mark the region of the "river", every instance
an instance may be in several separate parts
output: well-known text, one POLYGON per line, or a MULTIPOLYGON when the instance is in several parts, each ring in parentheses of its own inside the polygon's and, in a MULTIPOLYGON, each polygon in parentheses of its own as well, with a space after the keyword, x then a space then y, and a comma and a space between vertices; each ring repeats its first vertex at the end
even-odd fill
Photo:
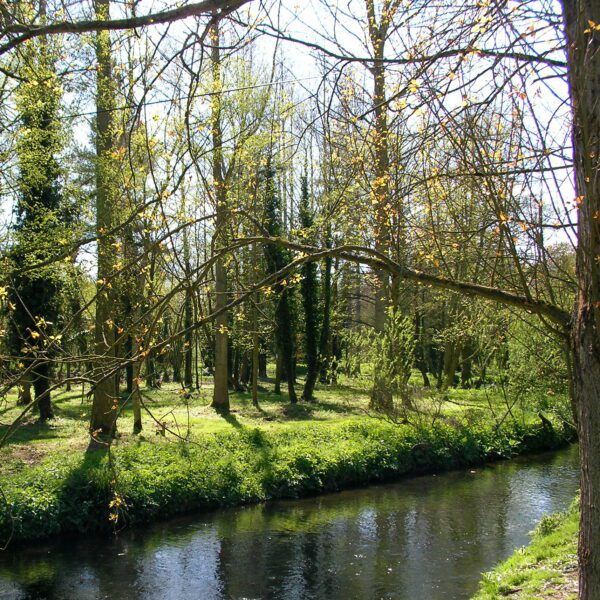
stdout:
POLYGON ((457 600, 471 597, 482 573, 529 541, 528 533, 543 514, 567 508, 578 488, 578 449, 574 446, 561 451, 465 471, 406 479, 399 482, 293 501, 280 501, 197 514, 150 526, 128 529, 113 537, 67 538, 8 550, 0 555, 0 599, 134 600, 239 599, 356 599, 457 600))

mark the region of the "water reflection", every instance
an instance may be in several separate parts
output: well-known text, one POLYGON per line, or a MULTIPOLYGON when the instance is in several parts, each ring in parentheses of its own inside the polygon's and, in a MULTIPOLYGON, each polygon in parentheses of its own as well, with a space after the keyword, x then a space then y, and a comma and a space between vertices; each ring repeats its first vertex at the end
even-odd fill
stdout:
POLYGON ((468 598, 476 587, 479 575, 528 540, 527 533, 544 513, 565 508, 575 493, 578 483, 576 447, 555 454, 466 472, 416 478, 392 484, 296 501, 288 501, 201 514, 142 529, 130 530, 111 540, 93 539, 64 540, 0 556, 0 598, 37 599, 205 599, 253 598, 318 599, 385 598, 427 600, 468 598))

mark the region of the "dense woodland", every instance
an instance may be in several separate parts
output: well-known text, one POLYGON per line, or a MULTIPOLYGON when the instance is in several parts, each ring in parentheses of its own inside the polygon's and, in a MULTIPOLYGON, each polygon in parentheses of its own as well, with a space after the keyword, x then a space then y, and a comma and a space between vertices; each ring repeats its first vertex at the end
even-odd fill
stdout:
POLYGON ((434 423, 473 398, 486 399, 499 423, 521 410, 549 427, 551 417, 578 430, 582 459, 579 597, 588 600, 600 598, 600 411, 600 108, 600 5, 590 0, 462 1, 353 0, 347 4, 317 0, 307 3, 212 0, 184 3, 125 0, 30 0, 0 5, 0 395, 5 409, 0 447, 36 420, 51 423, 60 412, 57 398, 76 391, 90 448, 108 448, 122 436, 155 431, 185 439, 157 411, 152 394, 168 395, 176 408, 201 398, 224 418, 232 418, 233 398, 246 397, 257 412, 267 400, 289 410, 312 406, 341 388, 359 386, 365 398, 359 410, 394 423, 434 423))

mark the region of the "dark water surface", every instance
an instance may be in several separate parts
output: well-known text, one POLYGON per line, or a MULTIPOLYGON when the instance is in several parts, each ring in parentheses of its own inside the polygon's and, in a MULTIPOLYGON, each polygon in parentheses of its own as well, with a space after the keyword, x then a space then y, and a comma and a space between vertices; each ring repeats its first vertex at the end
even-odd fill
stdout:
POLYGON ((36 544, 31 548, 8 551, 0 555, 0 598, 5 599, 192 599, 362 599, 391 598, 411 600, 469 599, 482 573, 529 541, 527 534, 544 513, 566 509, 578 488, 577 447, 558 452, 499 464, 481 469, 408 479, 395 484, 382 485, 296 501, 284 501, 199 514, 156 525, 125 531, 114 539, 82 538, 36 544))

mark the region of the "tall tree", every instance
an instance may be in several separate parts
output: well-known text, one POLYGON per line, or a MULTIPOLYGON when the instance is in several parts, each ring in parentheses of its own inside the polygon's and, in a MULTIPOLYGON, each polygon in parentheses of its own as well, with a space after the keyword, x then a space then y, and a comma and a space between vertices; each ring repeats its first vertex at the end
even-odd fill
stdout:
MULTIPOLYGON (((307 401, 312 401, 314 389, 319 373, 318 354, 319 334, 317 265, 313 262, 308 262, 302 268, 302 282, 301 286, 305 323, 305 350, 307 366, 307 373, 302 398, 307 401)), ((299 212, 300 225, 309 237, 309 243, 314 219, 311 211, 307 176, 303 174, 301 182, 301 194, 299 212)))
MULTIPOLYGON (((115 284, 112 278, 115 261, 115 249, 119 247, 115 230, 117 222, 117 202, 114 184, 115 166, 114 152, 117 136, 114 117, 116 86, 113 75, 110 31, 97 31, 95 42, 96 64, 96 215, 97 247, 97 287, 95 324, 96 382, 94 387, 90 429, 94 437, 108 437, 115 434, 118 399, 115 376, 109 374, 114 366, 116 334, 113 312, 117 299, 115 284)), ((96 19, 107 21, 110 17, 110 0, 95 0, 94 6, 96 19)))
MULTIPOLYGON (((297 403, 297 397, 294 386, 295 333, 291 300, 291 289, 287 282, 281 281, 274 285, 275 297, 275 335, 278 355, 286 372, 289 399, 291 403, 297 403)), ((281 208, 276 189, 274 168, 269 164, 266 169, 265 182, 265 229, 271 237, 278 237, 282 235, 281 208)), ((286 266, 289 257, 284 249, 269 243, 265 248, 265 255, 268 267, 271 273, 275 273, 286 266)))
POLYGON ((185 331, 184 348, 184 377, 183 381, 184 385, 187 389, 191 390, 193 386, 193 369, 194 332, 192 328, 193 322, 193 291, 191 278, 190 246, 188 229, 186 228, 183 233, 183 238, 184 266, 186 281, 186 286, 184 298, 184 327, 185 331))
POLYGON ((583 600, 595 600, 600 597, 600 102, 600 3, 594 0, 562 0, 568 52, 569 82, 573 115, 573 140, 576 176, 575 181, 578 200, 578 232, 577 265, 578 293, 572 331, 574 362, 575 391, 578 408, 579 435, 581 459, 581 488, 579 554, 579 597, 583 600))
MULTIPOLYGON (((373 150, 374 165, 371 186, 374 207, 375 229, 375 249, 382 254, 390 254, 390 219, 389 210, 390 176, 388 106, 386 95, 385 46, 397 3, 393 0, 384 0, 381 4, 377 15, 376 0, 366 0, 368 30, 373 60, 370 68, 373 79, 372 105, 374 113, 373 150)), ((384 332, 388 305, 390 301, 390 287, 389 274, 383 270, 377 270, 375 274, 374 323, 375 331, 380 334, 384 332)), ((392 401, 391 392, 375 372, 371 401, 372 406, 378 409, 390 409, 392 401)))
MULTIPOLYGON (((212 168, 214 191, 214 200, 216 208, 215 231, 215 248, 217 252, 226 245, 227 233, 227 192, 225 184, 225 179, 223 153, 223 136, 221 120, 221 95, 222 81, 221 74, 220 41, 219 22, 215 19, 210 31, 213 92, 211 98, 211 120, 213 152, 213 161, 212 168)), ((229 312, 222 309, 227 305, 227 269, 224 257, 220 256, 215 261, 215 311, 221 311, 214 323, 215 354, 214 365, 214 389, 212 405, 218 412, 225 414, 229 412, 229 396, 228 389, 229 359, 228 355, 229 337, 228 333, 229 321, 229 312)))
MULTIPOLYGON (((21 119, 17 141, 17 152, 19 169, 16 231, 17 243, 13 251, 13 261, 20 266, 30 263, 43 262, 51 256, 65 217, 59 181, 61 171, 57 159, 61 146, 61 129, 58 117, 61 97, 61 89, 56 70, 56 53, 46 36, 27 42, 22 48, 20 77, 24 80, 16 93, 16 105, 21 119)), ((53 374, 53 357, 56 353, 55 335, 58 325, 60 306, 60 265, 54 264, 37 268, 15 276, 10 295, 14 308, 11 321, 11 340, 16 353, 31 373, 26 376, 25 387, 32 381, 40 420, 53 418, 50 390, 50 385, 53 374)), ((46 1, 40 1, 38 8, 43 23, 46 15, 46 1)))

